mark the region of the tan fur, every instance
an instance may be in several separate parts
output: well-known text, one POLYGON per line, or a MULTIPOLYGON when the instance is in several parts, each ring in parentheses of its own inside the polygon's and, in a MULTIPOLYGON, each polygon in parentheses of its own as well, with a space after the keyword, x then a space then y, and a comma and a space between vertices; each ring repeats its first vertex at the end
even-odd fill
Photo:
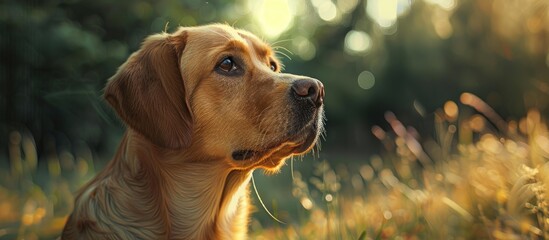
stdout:
POLYGON ((105 90, 105 97, 128 127, 116 154, 107 167, 81 189, 75 201, 75 208, 68 220, 61 239, 245 239, 247 230, 249 206, 249 181, 253 170, 259 168, 275 172, 287 157, 309 151, 322 128, 322 106, 315 111, 317 128, 307 127, 300 134, 289 137, 288 133, 294 124, 288 92, 292 83, 298 76, 270 71, 270 62, 278 63, 271 48, 252 34, 223 25, 216 25, 182 28, 171 34, 164 33, 150 36, 144 42, 140 50, 130 56, 109 81, 105 90), (236 78, 216 73, 215 68, 224 55, 235 56, 245 67, 245 74, 236 78), (235 161, 231 154, 238 149, 255 149, 258 153, 251 160, 235 161))

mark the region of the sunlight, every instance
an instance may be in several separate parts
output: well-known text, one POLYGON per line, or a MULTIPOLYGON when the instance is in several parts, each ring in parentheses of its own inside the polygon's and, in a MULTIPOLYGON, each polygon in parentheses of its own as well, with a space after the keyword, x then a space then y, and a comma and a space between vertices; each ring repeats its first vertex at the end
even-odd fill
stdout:
POLYGON ((289 3, 288 0, 271 0, 255 1, 249 0, 248 5, 249 3, 250 10, 254 13, 254 17, 257 21, 262 32, 266 34, 270 38, 275 38, 288 29, 291 25, 293 21, 294 15, 289 3))

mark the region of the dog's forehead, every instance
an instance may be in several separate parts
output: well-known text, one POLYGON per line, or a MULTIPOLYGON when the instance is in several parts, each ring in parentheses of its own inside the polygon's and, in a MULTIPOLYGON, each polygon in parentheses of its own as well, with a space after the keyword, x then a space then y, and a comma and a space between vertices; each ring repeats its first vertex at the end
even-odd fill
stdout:
POLYGON ((252 50, 259 56, 263 57, 268 56, 272 56, 273 52, 268 44, 253 34, 247 31, 239 29, 236 29, 230 26, 221 24, 213 24, 215 25, 210 25, 198 27, 190 29, 190 37, 195 39, 195 40, 204 44, 208 44, 214 46, 223 46, 229 43, 234 42, 239 42, 243 45, 252 50))
POLYGON ((272 51, 270 46, 253 34, 249 32, 242 30, 238 30, 239 35, 248 42, 248 43, 255 51, 259 56, 268 56, 272 55, 272 51))

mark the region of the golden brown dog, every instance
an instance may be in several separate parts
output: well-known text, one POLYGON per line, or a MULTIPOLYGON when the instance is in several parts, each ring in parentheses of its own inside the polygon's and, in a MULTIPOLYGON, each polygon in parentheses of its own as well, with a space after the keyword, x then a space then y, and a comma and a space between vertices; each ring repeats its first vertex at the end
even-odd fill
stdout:
POLYGON ((107 84, 104 96, 128 127, 115 156, 108 166, 80 190, 75 203, 75 208, 64 229, 61 239, 244 239, 247 231, 249 200, 248 185, 253 170, 259 168, 275 172, 289 156, 305 153, 312 148, 322 128, 324 87, 318 80, 307 77, 280 73, 280 64, 269 46, 250 33, 224 25, 208 25, 199 27, 182 27, 172 34, 163 33, 150 36, 144 42, 140 50, 131 55, 107 84))

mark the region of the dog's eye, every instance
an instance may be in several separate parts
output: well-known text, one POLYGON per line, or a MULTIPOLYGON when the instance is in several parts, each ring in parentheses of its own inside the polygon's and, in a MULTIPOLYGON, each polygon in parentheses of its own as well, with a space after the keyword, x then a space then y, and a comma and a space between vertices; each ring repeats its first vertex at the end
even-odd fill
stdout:
POLYGON ((225 57, 218 65, 218 69, 222 70, 223 71, 228 73, 237 70, 237 66, 234 61, 231 57, 225 57))
POLYGON ((278 67, 277 69, 277 64, 274 62, 270 62, 270 69, 273 71, 277 71, 278 67))

